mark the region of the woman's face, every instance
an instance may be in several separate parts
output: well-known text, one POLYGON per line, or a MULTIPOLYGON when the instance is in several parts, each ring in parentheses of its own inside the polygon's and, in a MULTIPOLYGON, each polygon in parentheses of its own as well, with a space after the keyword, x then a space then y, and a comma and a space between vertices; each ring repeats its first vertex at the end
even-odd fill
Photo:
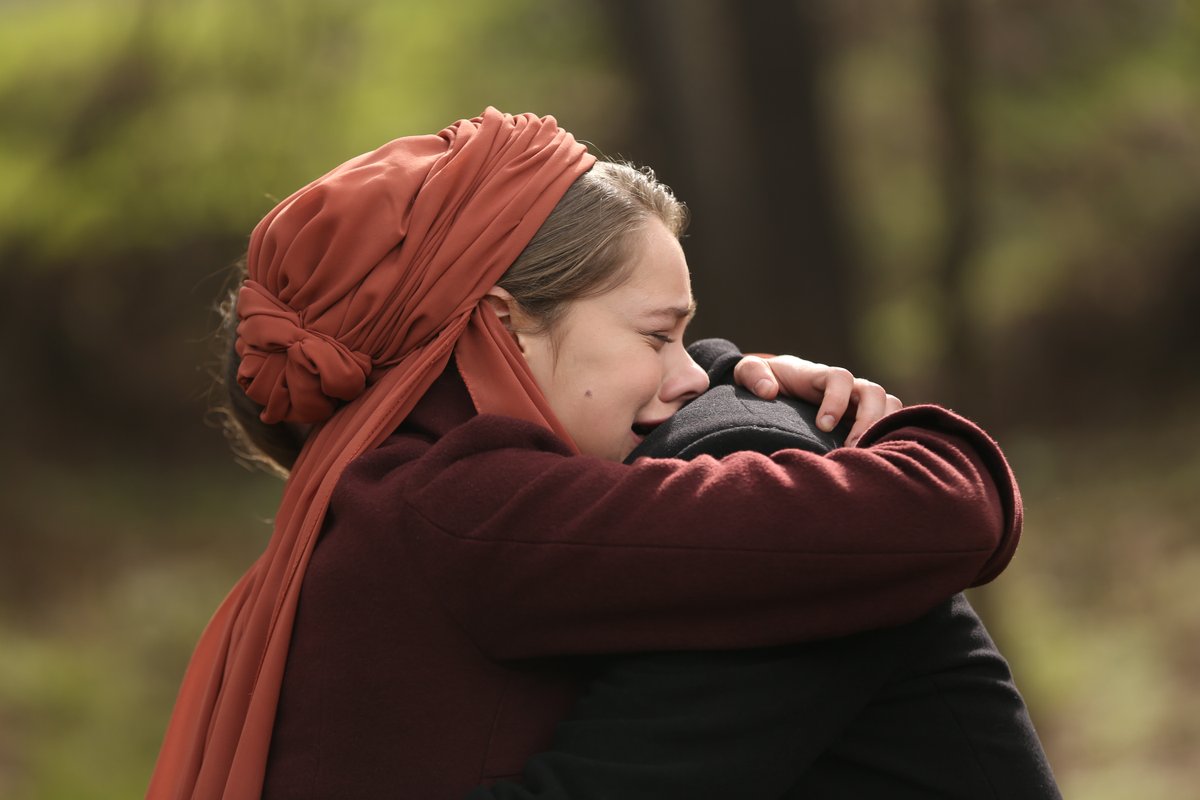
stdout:
POLYGON ((683 332, 694 311, 688 270, 681 246, 661 222, 652 219, 635 247, 629 278, 614 290, 572 302, 554 330, 555 346, 550 332, 518 337, 531 370, 555 414, 583 453, 620 462, 642 441, 644 434, 708 388, 707 375, 683 349, 683 332))

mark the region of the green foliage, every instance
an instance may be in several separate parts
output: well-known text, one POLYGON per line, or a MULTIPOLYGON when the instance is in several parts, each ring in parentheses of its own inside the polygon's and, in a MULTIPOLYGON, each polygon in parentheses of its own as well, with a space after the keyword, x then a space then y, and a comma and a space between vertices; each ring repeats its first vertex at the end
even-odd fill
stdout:
POLYGON ((69 466, 28 461, 20 472, 12 470, 0 496, 7 514, 5 577, 0 592, 0 783, 0 795, 9 798, 129 798, 143 795, 185 663, 206 621, 222 597, 263 545, 280 489, 279 481, 230 466, 222 471, 110 460, 102 468, 78 462, 69 466))
MULTIPOLYGON (((1176 267, 1175 254, 1200 208, 1200 99, 1194 84, 1200 65, 1200 8, 1195 3, 1110 1, 1082 8, 1074 4, 967 4, 973 11, 969 115, 977 152, 978 225, 961 293, 948 302, 964 303, 983 340, 996 341, 1081 294, 1107 313, 1128 315, 1132 304, 1141 309, 1176 267)), ((896 375, 917 375, 938 369, 948 340, 934 283, 948 213, 937 176, 947 143, 939 126, 938 64, 933 61, 932 3, 902 5, 887 15, 865 13, 871 4, 851 3, 837 15, 844 38, 834 56, 830 80, 856 227, 868 272, 863 279, 870 298, 861 338, 875 361, 896 375)))
POLYGON ((1168 408, 1161 425, 1141 426, 1135 445, 1122 428, 1053 437, 1033 433, 1012 437, 1007 449, 1023 486, 1027 512, 1026 534, 1011 569, 989 590, 1000 617, 996 627, 1060 779, 1065 796, 1111 800, 1133 796, 1163 798, 1190 796, 1195 783, 1194 755, 1200 743, 1200 695, 1195 688, 1200 662, 1194 645, 1200 632, 1200 553, 1195 546, 1195 521, 1200 519, 1200 456, 1188 443, 1200 438, 1200 428, 1189 408, 1168 408))
POLYGON ((345 159, 400 135, 432 131, 493 104, 508 110, 558 111, 596 124, 614 85, 605 75, 593 25, 579 24, 583 9, 534 0, 438 2, 308 2, 209 0, 186 3, 61 0, 0 9, 0 110, 7 122, 0 135, 0 238, 22 243, 27 268, 114 253, 158 251, 213 234, 243 235, 276 200, 345 159))

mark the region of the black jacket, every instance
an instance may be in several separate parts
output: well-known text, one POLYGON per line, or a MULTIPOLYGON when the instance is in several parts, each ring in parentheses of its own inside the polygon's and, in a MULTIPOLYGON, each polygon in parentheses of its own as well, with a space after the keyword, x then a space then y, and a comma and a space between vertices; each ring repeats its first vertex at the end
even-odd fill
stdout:
MULTIPOLYGON (((503 783, 473 791, 469 800, 668 800, 810 798, 937 798, 1037 800, 1060 797, 1048 762, 1008 668, 965 598, 959 594, 912 624, 820 642, 748 651, 652 654, 606 658, 594 663, 596 673, 568 719, 557 728, 553 749, 529 760, 522 785, 503 783)), ((764 401, 732 383, 732 370, 742 354, 724 340, 704 340, 688 349, 709 374, 712 388, 650 434, 629 460, 645 456, 688 458, 750 450, 766 453, 793 447, 823 454, 842 444, 847 429, 824 433, 815 426, 816 407, 793 399, 764 401)))

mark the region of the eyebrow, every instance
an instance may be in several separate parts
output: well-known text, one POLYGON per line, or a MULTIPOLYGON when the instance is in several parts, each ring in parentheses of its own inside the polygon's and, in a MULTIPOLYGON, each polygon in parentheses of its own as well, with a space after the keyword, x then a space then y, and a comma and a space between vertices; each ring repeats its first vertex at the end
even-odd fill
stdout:
POLYGON ((679 320, 690 319, 695 316, 697 309, 697 303, 693 300, 687 307, 677 306, 673 306, 655 309, 645 312, 644 317, 669 317, 679 320))

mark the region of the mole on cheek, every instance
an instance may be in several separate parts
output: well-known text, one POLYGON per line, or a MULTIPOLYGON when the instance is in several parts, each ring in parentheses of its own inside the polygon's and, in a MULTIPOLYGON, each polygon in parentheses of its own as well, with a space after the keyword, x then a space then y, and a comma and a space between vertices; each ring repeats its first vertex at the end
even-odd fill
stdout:
POLYGON ((592 390, 588 389, 586 390, 585 391, 585 397, 590 398, 593 396, 592 390))

